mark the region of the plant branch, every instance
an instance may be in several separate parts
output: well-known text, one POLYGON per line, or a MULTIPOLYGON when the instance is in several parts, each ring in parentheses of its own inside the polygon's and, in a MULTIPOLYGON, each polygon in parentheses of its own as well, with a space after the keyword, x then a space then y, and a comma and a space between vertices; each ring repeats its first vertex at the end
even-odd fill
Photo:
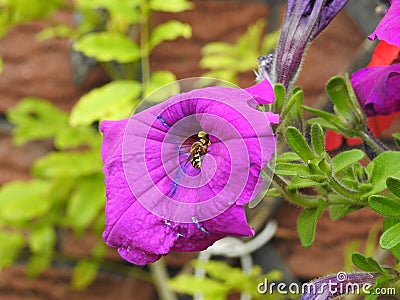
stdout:
POLYGON ((306 207, 314 207, 318 206, 318 198, 314 197, 307 196, 296 193, 298 192, 293 192, 288 190, 288 185, 285 179, 278 175, 274 174, 273 177, 273 181, 274 185, 286 199, 295 204, 306 207))
POLYGON ((169 277, 166 269, 164 263, 163 259, 161 259, 149 265, 153 278, 155 286, 158 292, 158 294, 161 300, 177 300, 176 296, 175 295, 170 289, 167 285, 167 284, 169 277))
POLYGON ((349 199, 353 199, 352 204, 361 204, 357 202, 359 201, 354 202, 354 200, 360 199, 360 197, 364 195, 364 194, 365 193, 353 190, 352 190, 346 187, 338 181, 335 177, 331 176, 332 177, 328 178, 328 182, 331 188, 341 195, 349 199))
POLYGON ((148 5, 148 1, 142 1, 141 8, 140 32, 140 39, 141 61, 141 69, 142 79, 143 91, 148 87, 150 79, 150 66, 149 57, 150 53, 149 42, 149 23, 150 9, 148 5))
POLYGON ((379 140, 367 129, 364 129, 366 130, 360 132, 362 140, 364 141, 378 154, 382 153, 389 150, 389 147, 387 146, 379 140))

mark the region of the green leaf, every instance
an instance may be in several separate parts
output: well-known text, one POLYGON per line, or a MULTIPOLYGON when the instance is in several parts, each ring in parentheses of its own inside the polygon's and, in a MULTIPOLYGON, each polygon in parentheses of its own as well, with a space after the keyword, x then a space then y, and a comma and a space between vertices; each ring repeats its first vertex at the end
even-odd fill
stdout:
POLYGON ((317 117, 315 118, 309 119, 307 120, 307 124, 311 125, 316 124, 318 124, 325 129, 335 131, 337 131, 337 127, 333 125, 324 119, 322 118, 317 117))
POLYGON ((384 231, 390 228, 398 223, 400 223, 400 218, 387 217, 384 219, 383 228, 384 231))
POLYGON ((345 75, 345 82, 347 89, 350 102, 349 105, 351 106, 350 110, 354 116, 354 126, 359 128, 360 129, 365 129, 366 127, 366 116, 364 111, 361 107, 358 99, 353 88, 348 72, 345 75))
POLYGON ((274 91, 275 99, 276 111, 274 112, 281 112, 285 102, 286 95, 286 91, 285 87, 281 84, 278 84, 274 85, 274 91))
POLYGON ((96 279, 99 268, 99 266, 98 262, 83 259, 78 262, 73 271, 72 280, 72 287, 75 289, 80 290, 85 288, 88 286, 96 279))
POLYGON ((384 249, 391 249, 400 244, 400 223, 399 223, 395 225, 386 230, 382 235, 380 239, 380 246, 384 249))
POLYGON ((85 145, 91 146, 93 147, 99 145, 101 142, 101 136, 98 131, 97 131, 91 126, 80 126, 74 127, 68 126, 63 130, 58 132, 55 137, 54 144, 57 149, 69 149, 74 148, 85 145))
POLYGON ((390 217, 400 217, 400 201, 397 201, 391 198, 379 195, 373 195, 368 198, 368 203, 371 209, 382 215, 390 217))
POLYGON ((43 180, 33 180, 28 182, 14 181, 2 186, 0 190, 0 214, 1 218, 11 221, 27 221, 33 218, 38 218, 44 215, 48 212, 52 205, 50 194, 51 188, 51 183, 43 180))
POLYGON ((151 34, 149 44, 150 50, 164 41, 169 40, 174 40, 179 37, 183 37, 188 40, 192 34, 192 30, 190 25, 176 20, 171 20, 161 24, 154 28, 151 34))
POLYGON ((274 173, 277 175, 287 176, 291 176, 298 175, 299 171, 301 171, 304 173, 308 174, 310 173, 308 167, 304 165, 300 164, 286 163, 277 163, 275 167, 274 173))
POLYGON ((397 244, 399 245, 393 247, 393 248, 390 249, 390 251, 394 256, 397 260, 398 261, 400 261, 400 244, 397 244))
POLYGON ((45 178, 74 177, 90 175, 96 173, 98 173, 102 166, 99 153, 91 151, 80 151, 76 152, 53 152, 44 157, 37 159, 33 166, 32 171, 34 175, 45 178))
POLYGON ((102 62, 117 61, 121 63, 136 62, 140 57, 140 50, 137 44, 124 35, 116 32, 101 32, 99 33, 92 33, 85 35, 75 42, 73 46, 74 49, 81 52, 87 56, 96 58, 96 60, 102 62))
POLYGON ((394 141, 398 149, 399 147, 400 149, 400 133, 396 133, 394 134, 393 135, 394 141))
POLYGON ((202 261, 194 261, 192 266, 202 269, 209 275, 213 278, 225 281, 235 281, 243 279, 243 272, 240 268, 236 268, 229 266, 226 262, 220 261, 215 261, 211 260, 206 262, 202 261))
MULTIPOLYGON (((385 231, 389 229, 393 226, 400 223, 400 218, 386 217, 385 217, 383 225, 383 230, 385 231)), ((390 250, 397 259, 398 260, 400 261, 400 244, 398 244, 398 245, 390 249, 390 250)))
POLYGON ((265 197, 270 197, 272 198, 281 196, 281 194, 277 189, 273 188, 269 188, 265 195, 265 197))
POLYGON ((332 164, 335 174, 337 174, 344 169, 349 166, 356 163, 363 158, 364 158, 365 154, 364 152, 358 149, 353 149, 351 150, 342 152, 332 158, 332 164))
POLYGON ((200 67, 204 69, 219 70, 223 69, 222 70, 230 68, 236 68, 236 71, 238 71, 238 66, 233 66, 237 58, 234 56, 229 56, 225 53, 219 53, 217 54, 208 54, 206 57, 203 53, 203 57, 200 62, 200 67))
POLYGON ((328 129, 334 129, 335 131, 339 131, 346 135, 350 136, 354 135, 352 131, 349 131, 349 130, 342 120, 336 116, 325 111, 320 110, 305 106, 302 106, 303 109, 309 112, 310 112, 324 120, 328 123, 330 124, 331 128, 328 129))
POLYGON ((321 155, 325 153, 325 149, 324 132, 321 126, 317 124, 313 124, 311 127, 311 140, 313 147, 314 151, 319 155, 321 155))
POLYGON ((203 46, 201 50, 203 57, 207 56, 222 55, 226 56, 233 57, 237 54, 236 53, 235 45, 230 44, 223 42, 210 42, 203 46))
POLYGON ((56 134, 64 129, 67 125, 67 114, 57 108, 52 104, 45 100, 37 98, 23 98, 14 109, 7 111, 7 119, 15 126, 13 130, 13 138, 16 144, 19 145, 31 140, 43 139, 47 139, 52 137, 56 134))
MULTIPOLYGON (((214 70, 207 72, 202 75, 205 77, 212 78, 216 78, 222 80, 226 82, 235 83, 237 82, 236 73, 238 73, 234 70, 230 69, 224 69, 222 70, 214 70)), ((201 61, 200 64, 201 66, 201 61)))
POLYGON ((131 114, 138 101, 139 96, 141 91, 141 87, 139 83, 134 81, 123 80, 125 81, 114 81, 99 88, 94 89, 90 92, 82 96, 71 112, 70 118, 70 122, 73 126, 84 125, 88 125, 98 120, 111 119, 119 119, 127 117, 131 114))
POLYGON ((35 228, 32 231, 28 239, 28 243, 29 247, 32 252, 32 253, 41 254, 45 253, 50 252, 52 251, 56 241, 56 234, 52 226, 41 226, 41 227, 35 228))
POLYGON ((262 39, 263 30, 265 27, 266 23, 264 18, 262 18, 257 20, 254 24, 249 25, 245 34, 239 37, 236 43, 236 48, 238 52, 237 52, 243 59, 242 61, 238 61, 239 65, 241 65, 246 69, 238 68, 243 71, 247 69, 245 65, 241 64, 245 61, 250 63, 254 56, 259 56, 259 48, 261 37, 262 39), (245 56, 246 50, 247 50, 248 57, 245 56))
POLYGON ((91 252, 91 256, 95 259, 102 259, 107 253, 108 247, 102 240, 96 244, 92 249, 91 252))
POLYGON ((304 162, 308 163, 308 162, 313 159, 317 157, 316 156, 312 151, 308 145, 305 139, 298 129, 294 127, 288 127, 285 132, 285 137, 289 145, 292 149, 295 152, 302 158, 304 162))
POLYGON ((363 255, 359 253, 353 253, 352 256, 352 260, 354 265, 361 270, 367 272, 375 272, 384 273, 383 269, 374 258, 370 257, 366 257, 363 255))
POLYGON ((4 66, 3 60, 0 56, 0 73, 3 72, 4 66))
POLYGON ((389 190, 395 195, 400 198, 400 178, 390 177, 386 180, 386 184, 389 190))
POLYGON ((235 44, 231 44, 219 42, 210 43, 203 47, 202 50, 203 57, 200 62, 200 66, 205 69, 210 69, 218 72, 206 73, 209 75, 220 75, 224 76, 223 79, 228 79, 230 75, 235 80, 237 72, 245 72, 257 67, 257 58, 259 55, 259 43, 265 23, 265 21, 261 19, 256 22, 256 23, 249 26, 245 34, 238 39, 235 44))
POLYGON ((373 288, 371 292, 371 289, 369 289, 369 294, 365 295, 364 298, 366 300, 376 300, 378 297, 378 293, 374 293, 373 288))
POLYGON ((321 183, 315 181, 309 178, 301 178, 297 176, 294 176, 288 187, 289 190, 291 191, 302 188, 313 187, 321 185, 321 183))
POLYGON ((195 6, 192 3, 187 0, 171 0, 167 1, 163 0, 150 0, 149 4, 151 9, 155 11, 173 12, 174 13, 180 12, 191 9, 195 6))
POLYGON ((280 31, 278 30, 276 30, 272 32, 267 34, 263 39, 261 45, 261 53, 269 53, 273 51, 276 46, 277 42, 279 38, 280 31))
POLYGON ((297 228, 299 236, 301 243, 304 247, 309 247, 312 245, 315 238, 317 224, 318 220, 322 214, 325 207, 322 203, 318 207, 306 208, 299 216, 297 222, 297 228))
POLYGON ((345 205, 333 205, 329 206, 329 214, 331 219, 335 221, 340 219, 346 215, 350 213, 360 209, 360 207, 351 206, 345 205))
POLYGON ((378 193, 385 189, 386 189, 386 179, 390 176, 400 176, 400 152, 391 151, 387 151, 377 156, 373 161, 373 162, 368 165, 367 170, 371 175, 370 178, 370 182, 373 186, 372 190, 364 196, 367 196, 378 193))
POLYGON ((166 100, 172 96, 180 92, 180 86, 178 82, 176 82, 176 78, 174 74, 168 71, 156 71, 151 74, 150 80, 144 93, 145 97, 144 96, 144 101, 154 104, 154 103, 158 103, 166 100))
POLYGON ((351 174, 353 178, 356 178, 359 183, 363 183, 365 185, 370 185, 369 191, 371 188, 372 190, 372 186, 369 182, 368 184, 369 177, 369 174, 366 169, 365 167, 364 167, 360 164, 353 164, 352 167, 352 174, 351 174))
MULTIPOLYGON (((35 20, 39 20, 44 18, 48 16, 55 11, 64 5, 65 5, 65 2, 60 0, 50 0, 46 1, 36 0, 32 0, 28 1, 7 1, 7 7, 4 12, 9 12, 8 19, 11 24, 15 24, 27 22, 35 20)), ((2 6, 6 5, 4 2, 2 6)))
POLYGON ((103 210, 99 215, 94 221, 91 227, 91 231, 98 236, 101 236, 104 230, 104 225, 106 221, 105 220, 105 213, 103 210))
POLYGON ((28 277, 33 278, 37 277, 41 273, 51 266, 52 261, 53 257, 53 253, 51 252, 47 252, 45 253, 40 253, 32 255, 31 255, 27 264, 27 273, 28 277))
POLYGON ((292 152, 286 152, 282 154, 276 159, 277 164, 279 162, 299 161, 302 159, 296 154, 297 153, 292 152))
POLYGON ((10 265, 14 262, 25 243, 23 236, 19 234, 11 232, 4 232, 0 231, 0 270, 5 267, 10 265))
POLYGON ((57 37, 69 38, 73 37, 74 33, 72 28, 69 26, 63 24, 52 27, 48 27, 44 29, 41 31, 36 35, 39 41, 43 41, 49 39, 57 37))
POLYGON ((81 178, 70 199, 67 204, 66 215, 66 222, 72 226, 76 230, 83 230, 90 225, 104 208, 105 200, 104 177, 100 174, 88 177, 81 178))
POLYGON ((138 7, 142 1, 131 0, 127 1, 94 0, 86 1, 88 0, 76 0, 75 3, 80 9, 85 11, 89 10, 94 11, 100 11, 105 9, 109 12, 110 16, 108 22, 113 23, 113 22, 126 23, 139 23, 140 14, 138 8, 138 7))
POLYGON ((352 103, 349 94, 345 80, 341 77, 337 76, 329 80, 326 86, 327 92, 335 106, 335 109, 338 115, 342 117, 342 118, 346 123, 351 124, 354 118, 352 107, 352 103))
POLYGON ((170 280, 168 284, 170 288, 177 292, 192 295, 199 293, 203 294, 205 299, 225 300, 229 292, 227 287, 221 282, 213 280, 209 278, 199 278, 194 276, 188 275, 179 275, 170 280))
POLYGON ((286 115, 291 113, 299 107, 301 107, 301 105, 303 102, 304 98, 304 94, 302 90, 298 90, 297 92, 293 93, 287 102, 287 103, 288 104, 284 105, 284 109, 282 113, 283 116, 287 116, 286 115))

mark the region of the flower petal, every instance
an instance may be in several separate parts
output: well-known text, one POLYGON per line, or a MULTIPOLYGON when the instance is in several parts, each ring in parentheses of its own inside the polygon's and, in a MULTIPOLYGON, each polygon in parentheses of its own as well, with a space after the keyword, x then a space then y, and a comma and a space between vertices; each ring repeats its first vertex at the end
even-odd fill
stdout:
POLYGON ((270 104, 274 102, 274 92, 272 86, 268 80, 265 79, 253 86, 245 89, 257 102, 257 103, 261 105, 264 104, 270 104))
POLYGON ((323 31, 340 11, 348 1, 349 0, 330 0, 332 1, 327 0, 321 11, 320 17, 319 18, 319 22, 317 22, 313 30, 312 37, 313 39, 323 31))
POLYGON ((380 41, 376 48, 375 49, 370 62, 369 61, 368 67, 378 66, 389 65, 391 64, 399 58, 400 52, 400 47, 398 46, 391 45, 387 43, 384 41, 380 41))
POLYGON ((272 83, 281 83, 288 90, 298 74, 307 47, 316 37, 332 20, 349 0, 318 0, 298 1, 290 0, 287 5, 285 19, 281 31, 276 51, 275 62, 271 74, 272 83))
POLYGON ((400 0, 392 0, 391 5, 388 11, 383 18, 373 33, 368 38, 372 40, 379 38, 378 39, 386 41, 389 44, 397 46, 400 46, 400 0))
POLYGON ((363 68, 352 74, 351 81, 356 94, 367 116, 382 115, 387 115, 396 112, 400 110, 400 64, 394 64, 394 65, 363 68))
POLYGON ((107 200, 106 211, 106 226, 103 237, 108 245, 118 248, 119 255, 130 262, 141 265, 154 261, 171 251, 199 251, 205 249, 216 241, 228 235, 241 236, 255 234, 248 225, 242 204, 248 203, 260 188, 260 172, 275 151, 275 138, 269 127, 269 117, 277 122, 277 116, 256 110, 248 103, 254 103, 253 93, 259 100, 269 96, 272 89, 263 83, 248 92, 244 90, 219 87, 199 89, 188 93, 177 95, 162 103, 132 116, 129 120, 115 121, 104 121, 100 128, 103 133, 103 143, 101 151, 104 167, 107 200), (188 160, 189 152, 182 151, 185 140, 201 131, 209 132, 211 144, 202 161, 202 169, 195 169, 188 160))

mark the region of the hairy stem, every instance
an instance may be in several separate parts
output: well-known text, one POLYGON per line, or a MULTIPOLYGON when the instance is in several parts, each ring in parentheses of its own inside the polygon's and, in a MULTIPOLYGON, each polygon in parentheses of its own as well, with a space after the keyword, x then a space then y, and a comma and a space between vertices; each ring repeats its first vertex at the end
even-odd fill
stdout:
POLYGON ((331 188, 341 195, 349 199, 352 203, 350 204, 357 204, 361 205, 363 204, 358 201, 364 194, 365 193, 358 191, 352 190, 340 183, 335 177, 331 176, 332 177, 328 178, 328 182, 331 188))
POLYGON ((366 129, 366 130, 360 132, 362 140, 365 142, 378 154, 382 153, 389 150, 388 146, 387 146, 375 137, 370 131, 366 129))
POLYGON ((318 199, 315 197, 310 197, 303 195, 300 194, 296 192, 292 192, 288 190, 288 185, 286 181, 281 177, 278 175, 274 174, 273 179, 273 181, 274 185, 287 200, 295 204, 305 207, 314 207, 318 206, 318 199))

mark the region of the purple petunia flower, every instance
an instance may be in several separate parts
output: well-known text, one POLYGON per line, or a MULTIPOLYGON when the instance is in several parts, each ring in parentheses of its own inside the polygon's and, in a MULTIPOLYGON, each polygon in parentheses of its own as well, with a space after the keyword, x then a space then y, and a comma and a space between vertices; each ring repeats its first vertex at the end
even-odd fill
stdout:
MULTIPOLYGON (((298 73, 300 67, 307 47, 324 28, 328 25, 347 2, 349 0, 314 0, 302 1, 288 0, 285 17, 278 43, 275 56, 271 70, 264 70, 261 63, 259 73, 264 77, 270 76, 273 83, 282 83, 288 90, 295 79, 298 73)), ((265 56, 266 60, 269 57, 265 56)))
MULTIPOLYGON (((400 110, 400 63, 395 63, 390 65, 377 66, 364 68, 352 74, 351 78, 351 82, 359 101, 367 116, 384 115, 388 115, 396 112, 400 110)), ((390 8, 373 33, 368 38, 373 39, 378 38, 388 43, 396 46, 400 46, 400 0, 392 0, 390 8)))
POLYGON ((275 138, 268 123, 277 123, 279 116, 257 110, 256 105, 274 102, 271 84, 264 81, 246 90, 222 87, 203 88, 176 95, 164 102, 134 115, 130 119, 119 121, 103 121, 101 127, 104 137, 101 151, 104 167, 107 200, 106 211, 106 226, 103 237, 108 245, 117 248, 121 257, 134 264, 143 265, 154 261, 171 251, 201 251, 227 235, 250 236, 254 233, 247 223, 243 206, 256 196, 264 182, 260 173, 274 154, 275 138))
POLYGON ((386 115, 396 112, 400 110, 400 63, 391 65, 363 68, 352 74, 351 78, 351 82, 358 99, 367 116, 386 115))
POLYGON ((379 274, 377 273, 366 273, 360 272, 352 273, 338 272, 337 274, 319 278, 304 285, 303 288, 304 292, 300 300, 324 300, 333 299, 346 294, 355 294, 359 295, 363 293, 369 293, 379 274))
POLYGON ((372 40, 377 38, 385 41, 389 44, 397 46, 400 46, 400 0, 391 0, 390 2, 391 4, 389 9, 373 33, 368 37, 372 40))

